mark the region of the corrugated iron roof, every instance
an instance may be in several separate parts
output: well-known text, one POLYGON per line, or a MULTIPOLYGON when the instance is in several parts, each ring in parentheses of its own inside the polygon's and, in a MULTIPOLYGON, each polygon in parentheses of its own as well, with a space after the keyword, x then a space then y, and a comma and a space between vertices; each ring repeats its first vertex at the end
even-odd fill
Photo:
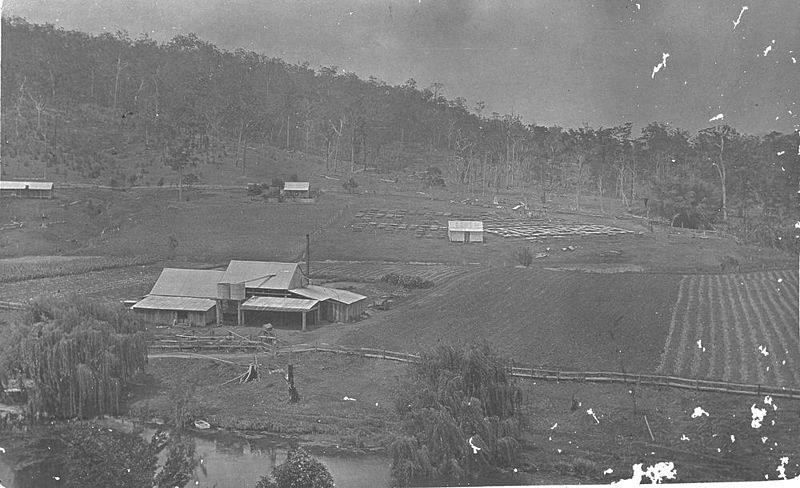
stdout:
POLYGON ((448 221, 448 231, 463 231, 476 232, 483 231, 483 221, 448 221))
POLYGON ((266 311, 289 312, 297 312, 310 311, 318 304, 318 300, 311 300, 294 298, 272 297, 253 297, 241 304, 241 310, 252 311, 266 311))
POLYGON ((310 182, 285 182, 284 191, 308 191, 310 188, 310 182))
POLYGON ((164 268, 150 293, 152 295, 203 298, 217 298, 217 283, 219 283, 225 272, 218 270, 203 270, 168 268, 164 268))
POLYGON ((27 189, 34 190, 53 190, 53 182, 29 181, 0 181, 0 190, 23 190, 27 189))
POLYGON ((205 298, 164 296, 149 295, 131 307, 133 309, 184 311, 199 311, 206 312, 215 306, 216 302, 213 300, 205 298))
POLYGON ((366 297, 350 291, 324 287, 316 285, 307 285, 306 287, 289 290, 292 293, 303 296, 307 298, 323 301, 328 299, 349 305, 350 304, 355 303, 366 298, 366 297))
POLYGON ((298 265, 294 263, 264 262, 258 261, 231 261, 219 282, 224 283, 245 283, 246 288, 256 288, 278 290, 287 290, 291 285, 291 281, 293 277, 298 270, 298 265))

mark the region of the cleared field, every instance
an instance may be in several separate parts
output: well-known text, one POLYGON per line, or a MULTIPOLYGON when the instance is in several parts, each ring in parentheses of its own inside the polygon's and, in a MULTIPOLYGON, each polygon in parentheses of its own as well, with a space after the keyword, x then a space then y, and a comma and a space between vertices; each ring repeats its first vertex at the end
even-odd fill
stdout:
POLYGON ((800 357, 798 349, 798 273, 794 271, 771 271, 729 275, 689 275, 681 278, 663 354, 657 372, 677 375, 756 384, 767 384, 790 387, 800 386, 800 357))
POLYGON ((438 286, 397 308, 359 323, 356 328, 342 337, 340 343, 418 352, 440 342, 462 342, 486 340, 523 365, 544 365, 571 369, 651 372, 656 368, 668 330, 671 308, 677 296, 680 275, 652 275, 637 273, 602 274, 505 267, 479 270, 456 278, 438 286))
POLYGON ((108 299, 121 299, 138 298, 149 292, 161 272, 161 267, 141 266, 125 268, 111 269, 74 275, 51 277, 27 280, 13 283, 0 283, 0 301, 24 302, 31 298, 42 296, 58 298, 74 295, 100 297, 108 299))
POLYGON ((343 261, 324 261, 322 262, 312 262, 312 277, 322 277, 361 282, 374 282, 379 281, 381 277, 389 273, 418 276, 439 283, 445 282, 455 277, 475 269, 475 266, 465 266, 429 263, 386 263, 343 261))
POLYGON ((93 271, 134 266, 147 263, 153 259, 145 257, 117 257, 95 256, 29 256, 18 258, 0 259, 0 282, 10 282, 49 277, 81 274, 93 271))

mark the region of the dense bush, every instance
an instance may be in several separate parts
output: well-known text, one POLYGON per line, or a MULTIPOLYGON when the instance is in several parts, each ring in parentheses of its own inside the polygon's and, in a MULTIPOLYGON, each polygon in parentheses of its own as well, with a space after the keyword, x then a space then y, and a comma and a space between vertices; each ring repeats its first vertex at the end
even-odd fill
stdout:
POLYGON ((434 282, 417 276, 407 275, 403 275, 395 273, 388 273, 381 278, 381 281, 389 284, 402 286, 406 288, 418 288, 422 289, 429 288, 434 286, 434 282))
POLYGON ((332 476, 324 465, 301 448, 289 450, 286 461, 273 469, 272 478, 262 477, 256 485, 256 488, 331 488, 335 486, 332 476))
POLYGON ((392 460, 391 475, 394 486, 406 486, 424 481, 438 483, 475 484, 501 473, 519 460, 520 442, 522 427, 521 405, 522 394, 507 371, 507 362, 485 344, 459 348, 443 346, 423 355, 400 392, 396 407, 403 420, 403 433, 391 445, 392 460))

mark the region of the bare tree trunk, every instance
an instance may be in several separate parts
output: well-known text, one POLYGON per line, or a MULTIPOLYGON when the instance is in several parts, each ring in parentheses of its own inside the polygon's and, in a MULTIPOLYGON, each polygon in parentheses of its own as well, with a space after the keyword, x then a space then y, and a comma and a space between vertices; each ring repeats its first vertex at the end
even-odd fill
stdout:
POLYGON ((113 99, 113 109, 115 110, 117 105, 118 87, 119 77, 122 69, 121 64, 121 59, 122 58, 118 57, 117 64, 113 99))
POLYGON ((247 143, 247 139, 245 135, 243 142, 242 161, 242 175, 246 177, 246 163, 247 143))

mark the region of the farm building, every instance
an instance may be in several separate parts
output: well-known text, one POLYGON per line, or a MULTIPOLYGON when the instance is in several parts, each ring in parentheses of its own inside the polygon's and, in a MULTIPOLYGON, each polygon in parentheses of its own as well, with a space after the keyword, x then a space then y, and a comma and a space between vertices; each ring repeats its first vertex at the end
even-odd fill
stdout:
POLYGON ((0 181, 0 197, 34 198, 43 199, 49 199, 53 197, 53 183, 40 181, 0 181))
POLYGON ((216 318, 216 305, 217 284, 224 273, 223 271, 164 268, 149 294, 131 307, 144 321, 155 324, 166 325, 177 323, 195 325, 206 325, 214 322, 216 318))
POLYGON ((310 182, 285 182, 283 192, 284 196, 290 198, 304 198, 306 199, 311 198, 310 191, 310 182))
POLYGON ((479 221, 448 221, 448 237, 450 242, 463 242, 467 243, 472 242, 484 242, 484 237, 483 222, 479 221))
POLYGON ((159 324, 186 323, 198 325, 216 324, 259 325, 269 323, 280 326, 295 326, 305 330, 307 325, 314 325, 326 321, 354 321, 362 315, 367 298, 352 292, 310 285, 297 263, 247 261, 231 261, 225 271, 190 270, 168 268, 164 269, 150 294, 131 307, 147 321, 159 324))
POLYGON ((342 290, 313 285, 307 285, 306 287, 297 289, 290 290, 291 293, 311 299, 320 301, 321 312, 320 314, 322 319, 330 322, 351 322, 357 320, 363 312, 366 301, 366 297, 346 290, 342 290))

